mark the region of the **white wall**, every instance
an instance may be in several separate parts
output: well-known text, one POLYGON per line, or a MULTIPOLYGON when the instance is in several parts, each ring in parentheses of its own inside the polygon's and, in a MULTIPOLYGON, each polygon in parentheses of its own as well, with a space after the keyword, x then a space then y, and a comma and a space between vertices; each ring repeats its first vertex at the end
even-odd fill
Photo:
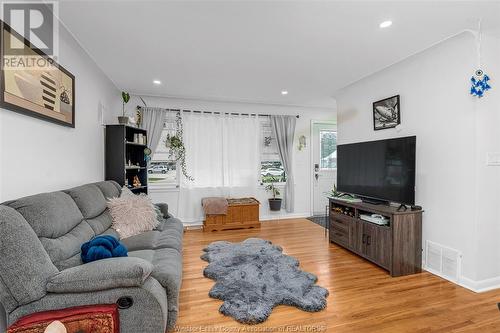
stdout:
MULTIPOLYGON (((294 214, 287 214, 283 212, 269 212, 267 200, 269 194, 265 192, 263 188, 260 188, 258 193, 254 194, 261 203, 260 213, 261 219, 270 219, 297 216, 308 216, 311 211, 310 203, 311 185, 311 164, 309 146, 310 148, 310 124, 311 120, 330 120, 334 121, 336 118, 336 108, 328 109, 285 106, 245 103, 223 102, 178 99, 174 98, 143 97, 148 106, 153 106, 176 109, 183 109, 205 111, 214 111, 246 113, 300 115, 296 127, 294 155, 295 181, 295 210, 294 214), (298 144, 298 137, 302 135, 306 135, 308 144, 307 148, 301 151, 297 150, 298 144)), ((178 192, 174 191, 167 191, 155 192, 154 190, 150 193, 156 203, 161 201, 169 203, 170 208, 174 215, 177 215, 178 192)), ((133 115, 133 109, 138 105, 143 105, 139 98, 133 97, 128 104, 129 113, 133 115)), ((201 215, 197 220, 187 219, 183 221, 187 223, 197 224, 201 223, 202 217, 201 215)))
POLYGON ((488 288, 493 285, 500 287, 500 172, 500 166, 486 166, 487 152, 500 152, 500 87, 498 83, 500 78, 500 38, 483 37, 482 55, 485 70, 492 78, 492 88, 485 97, 475 103, 476 150, 475 162, 476 174, 476 214, 477 228, 476 233, 477 255, 477 265, 476 280, 481 281, 477 288, 488 288))
MULTIPOLYGON (((500 143, 497 125, 499 121, 499 87, 494 87, 482 100, 469 95, 469 79, 476 67, 475 41, 470 33, 464 33, 349 86, 337 94, 339 143, 344 143, 413 135, 417 135, 417 164, 416 201, 425 209, 423 225, 423 241, 430 240, 458 250, 463 254, 462 282, 476 289, 478 281, 500 276, 499 248, 495 241, 499 236, 499 168, 485 166, 486 151, 500 151, 500 143), (393 129, 373 131, 372 102, 396 94, 401 94, 401 131, 393 129)), ((493 79, 500 77, 499 68, 496 64, 499 55, 498 40, 488 37, 483 37, 483 68, 493 79)))
MULTIPOLYGON (((0 108, 0 202, 37 193, 67 188, 85 183, 104 179, 104 143, 103 128, 100 124, 100 107, 103 106, 105 111, 104 117, 105 123, 114 122, 115 117, 114 113, 118 114, 120 97, 119 92, 79 45, 64 28, 60 26, 60 52, 59 63, 69 71, 75 75, 76 121, 76 129, 64 127, 0 108)), ((5 319, 3 309, 0 304, 0 332, 5 332, 5 319)))
POLYGON ((1 154, 0 165, 0 202, 36 193, 61 189, 103 179, 104 175, 103 161, 104 153, 104 143, 103 128, 100 124, 100 105, 104 105, 106 122, 114 121, 113 112, 119 113, 120 94, 115 87, 62 26, 60 26, 60 52, 59 63, 69 71, 75 75, 76 129, 61 126, 6 110, 0 108, 0 150, 1 154))

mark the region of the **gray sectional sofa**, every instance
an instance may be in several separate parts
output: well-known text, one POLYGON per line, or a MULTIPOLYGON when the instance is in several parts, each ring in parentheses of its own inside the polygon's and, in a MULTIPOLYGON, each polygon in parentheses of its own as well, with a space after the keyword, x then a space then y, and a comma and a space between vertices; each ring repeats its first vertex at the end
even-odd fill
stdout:
POLYGON ((141 333, 159 333, 173 327, 177 318, 179 293, 182 271, 182 249, 183 227, 181 222, 170 215, 166 204, 158 204, 165 218, 157 229, 122 240, 129 250, 129 257, 100 260, 83 265, 80 258, 80 245, 97 235, 106 234, 119 235, 110 227, 112 222, 106 204, 106 199, 119 196, 121 189, 117 182, 107 181, 82 186, 63 191, 39 194, 0 204, 0 301, 6 310, 8 326, 22 317, 37 312, 84 305, 119 303, 120 332, 141 333))

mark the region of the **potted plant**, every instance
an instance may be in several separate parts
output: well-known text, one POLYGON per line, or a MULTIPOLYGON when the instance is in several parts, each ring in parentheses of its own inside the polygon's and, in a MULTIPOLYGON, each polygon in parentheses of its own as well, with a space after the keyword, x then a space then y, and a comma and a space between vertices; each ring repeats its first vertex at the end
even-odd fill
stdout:
POLYGON ((283 199, 276 197, 280 195, 279 189, 276 187, 274 183, 275 179, 274 180, 273 178, 271 183, 265 187, 266 191, 271 192, 273 197, 268 199, 269 201, 270 210, 273 211, 281 211, 282 200, 283 199))
POLYGON ((186 150, 182 138, 183 134, 183 130, 182 119, 178 111, 176 118, 176 122, 177 128, 176 133, 172 135, 168 134, 165 141, 165 145, 169 150, 169 157, 175 160, 180 162, 181 170, 186 179, 192 181, 195 179, 188 174, 187 170, 186 157, 186 150))
POLYGON ((119 124, 126 125, 129 123, 129 117, 127 116, 125 116, 125 104, 129 103, 130 97, 129 93, 122 91, 122 116, 119 116, 118 118, 119 124))
POLYGON ((337 190, 337 188, 336 184, 334 184, 333 188, 330 192, 326 192, 325 194, 330 197, 338 197, 342 196, 342 193, 337 190))

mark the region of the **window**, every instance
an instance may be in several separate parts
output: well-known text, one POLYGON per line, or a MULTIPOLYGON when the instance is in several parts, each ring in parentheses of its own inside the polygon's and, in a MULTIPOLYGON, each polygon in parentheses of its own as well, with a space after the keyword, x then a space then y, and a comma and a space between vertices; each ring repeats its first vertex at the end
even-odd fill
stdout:
POLYGON ((261 136, 260 140, 261 152, 261 166, 260 175, 261 183, 284 183, 286 180, 286 176, 284 168, 279 155, 276 140, 273 135, 272 130, 271 123, 269 118, 263 118, 261 121, 261 136))
POLYGON ((320 169, 325 170, 337 169, 337 132, 328 130, 321 130, 319 134, 320 134, 320 157, 321 155, 320 164, 320 169))
POLYGON ((165 121, 160 141, 157 147, 153 152, 148 171, 148 184, 154 187, 178 187, 179 183, 178 164, 173 158, 169 156, 169 148, 166 147, 166 143, 167 135, 173 135, 176 131, 175 112, 169 112, 165 121))

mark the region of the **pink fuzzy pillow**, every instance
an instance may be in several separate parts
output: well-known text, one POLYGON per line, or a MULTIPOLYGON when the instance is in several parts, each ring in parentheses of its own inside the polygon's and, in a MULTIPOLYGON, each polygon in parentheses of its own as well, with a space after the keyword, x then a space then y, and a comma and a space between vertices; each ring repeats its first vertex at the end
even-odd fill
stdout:
POLYGON ((144 232, 152 230, 158 226, 159 222, 153 205, 150 199, 146 195, 142 194, 141 195, 123 196, 119 198, 110 198, 107 205, 108 206, 112 219, 112 226, 118 233, 121 239, 140 234, 144 232))

